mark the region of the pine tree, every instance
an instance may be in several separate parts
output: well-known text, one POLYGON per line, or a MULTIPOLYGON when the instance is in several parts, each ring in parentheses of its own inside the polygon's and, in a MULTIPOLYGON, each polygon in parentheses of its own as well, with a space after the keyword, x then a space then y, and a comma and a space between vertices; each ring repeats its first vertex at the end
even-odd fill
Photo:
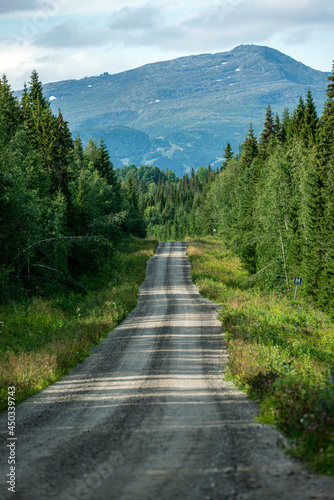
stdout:
POLYGON ((334 241, 333 236, 334 227, 332 205, 333 194, 334 132, 334 65, 333 73, 329 78, 329 83, 327 89, 327 98, 319 124, 319 134, 316 144, 316 153, 306 175, 307 195, 306 217, 307 237, 305 256, 305 271, 307 291, 321 307, 329 303, 334 283, 333 250, 334 241))
POLYGON ((274 135, 276 139, 280 142, 282 141, 282 132, 281 125, 278 113, 276 113, 273 130, 274 130, 274 135))
POLYGON ((14 96, 7 79, 6 75, 3 75, 2 81, 0 78, 0 114, 3 125, 2 133, 3 133, 2 139, 5 144, 13 137, 18 126, 20 122, 20 109, 18 101, 14 96))
POLYGON ((227 141, 227 144, 225 150, 224 148, 224 153, 223 158, 224 156, 224 162, 222 163, 221 170, 224 170, 226 167, 228 163, 234 156, 231 145, 229 141, 227 141))
POLYGON ((101 137, 96 159, 94 165, 101 174, 107 181, 109 185, 116 186, 117 184, 117 178, 113 168, 113 165, 110 159, 109 153, 105 144, 102 137, 101 137))
POLYGON ((137 211, 139 207, 139 203, 138 194, 134 178, 131 175, 128 179, 126 187, 127 187, 127 197, 131 205, 132 205, 137 211))
POLYGON ((327 96, 321 120, 318 148, 318 180, 320 191, 318 196, 322 203, 320 215, 317 221, 318 229, 317 235, 318 247, 322 241, 322 254, 323 258, 321 262, 323 269, 319 282, 320 296, 319 298, 322 303, 334 306, 334 213, 334 205, 333 201, 334 197, 334 61, 331 75, 328 77, 329 81, 327 88, 327 96))
POLYGON ((302 135, 303 141, 306 147, 310 146, 315 144, 317 130, 318 120, 317 114, 316 107, 314 103, 312 93, 310 89, 308 89, 304 113, 304 123, 302 129, 302 135))
POLYGON ((282 142, 285 142, 289 137, 290 127, 290 123, 291 119, 289 110, 287 109, 289 108, 284 108, 282 115, 281 124, 281 134, 282 142))
POLYGON ((24 123, 28 123, 28 121, 30 113, 30 100, 29 95, 28 88, 26 83, 24 83, 24 87, 21 99, 21 112, 24 123))
POLYGON ((73 143, 73 149, 71 169, 71 175, 75 177, 85 166, 85 162, 84 151, 81 139, 79 133, 78 133, 73 143))
POLYGON ((305 112, 306 110, 304 101, 302 97, 300 95, 299 102, 296 109, 293 114, 291 123, 292 131, 292 135, 295 137, 301 137, 305 122, 305 112))
POLYGON ((263 130, 261 134, 259 143, 261 155, 263 157, 267 157, 270 145, 275 136, 274 118, 272 113, 271 106, 268 104, 263 130))
POLYGON ((327 98, 321 118, 320 123, 319 146, 318 145, 319 155, 322 164, 332 160, 334 152, 334 126, 333 128, 334 120, 334 62, 333 64, 333 70, 332 74, 328 77, 329 81, 327 88, 327 98))
POLYGON ((37 71, 32 72, 28 96, 25 93, 23 104, 24 105, 23 112, 28 114, 26 123, 28 127, 30 140, 32 144, 38 152, 43 166, 47 172, 54 177, 51 184, 51 190, 54 194, 59 187, 58 183, 55 179, 54 164, 56 160, 56 120, 51 111, 49 103, 43 95, 43 88, 38 76, 37 71))
POLYGON ((39 104, 41 108, 49 108, 49 103, 44 95, 42 82, 39 80, 39 76, 36 70, 33 70, 31 76, 29 84, 29 96, 30 104, 34 107, 39 104))
POLYGON ((258 153, 258 146, 252 125, 250 125, 249 133, 241 147, 241 152, 239 164, 240 170, 238 170, 238 186, 236 190, 237 196, 235 202, 238 208, 237 217, 237 223, 235 229, 235 236, 240 242, 237 247, 237 253, 242 259, 246 266, 251 272, 255 272, 256 264, 255 246, 253 237, 254 227, 254 221, 252 216, 254 199, 256 186, 256 160, 258 153))
POLYGON ((252 124, 250 124, 250 126, 248 134, 242 146, 241 160, 242 168, 246 168, 250 166, 254 158, 257 156, 258 152, 258 145, 257 140, 255 136, 254 131, 252 124))
POLYGON ((54 192, 60 189, 68 198, 68 191, 67 187, 68 179, 68 170, 71 160, 71 156, 73 152, 73 140, 67 123, 63 118, 61 111, 59 108, 58 116, 55 122, 55 132, 54 153, 51 170, 52 188, 54 192))

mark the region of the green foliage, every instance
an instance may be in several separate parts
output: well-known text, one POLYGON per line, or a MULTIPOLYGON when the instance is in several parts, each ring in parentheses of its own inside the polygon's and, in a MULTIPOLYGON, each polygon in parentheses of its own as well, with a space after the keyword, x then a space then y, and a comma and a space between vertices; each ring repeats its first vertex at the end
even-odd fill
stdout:
POLYGON ((286 298, 254 289, 249 291, 245 286, 249 276, 234 253, 226 249, 222 240, 211 238, 190 240, 187 252, 192 265, 192 278, 199 288, 201 294, 222 305, 219 315, 222 322, 229 357, 227 373, 239 386, 260 403, 259 421, 276 425, 290 439, 290 453, 307 461, 310 466, 323 473, 334 475, 333 435, 334 429, 334 389, 332 377, 334 362, 334 326, 327 315, 303 302, 297 304, 286 298))
POLYGON ((228 162, 232 159, 234 155, 231 145, 229 141, 227 141, 227 144, 225 149, 224 150, 224 161, 221 167, 221 171, 222 170, 227 166, 228 162))
POLYGON ((307 380, 299 379, 292 377, 287 377, 274 384, 274 393, 262 405, 262 413, 260 420, 265 420, 270 406, 271 420, 293 443, 289 453, 305 459, 321 473, 334 475, 334 416, 334 387, 316 383, 311 383, 307 380))
MULTIPOLYGON (((131 206, 138 208, 143 217, 148 236, 162 240, 182 240, 189 234, 205 233, 212 230, 212 220, 210 212, 203 210, 203 201, 206 197, 208 187, 213 181, 216 175, 209 165, 208 167, 201 166, 196 172, 192 171, 190 177, 186 174, 181 180, 171 171, 164 172, 155 167, 142 165, 138 169, 134 165, 115 170, 121 180, 131 206)), ((138 228, 142 228, 134 216, 130 216, 138 228)))
MULTIPOLYGON (((102 136, 99 144, 92 137, 84 148, 79 135, 74 141, 60 111, 54 117, 35 70, 20 103, 14 98, 5 76, 0 82, 0 293, 5 321, 0 349, 6 353, 6 384, 17 355, 25 369, 24 378, 17 369, 16 381, 25 395, 49 382, 78 361, 101 336, 92 318, 88 320, 89 332, 82 336, 64 312, 70 312, 80 327, 92 298, 91 292, 117 282, 117 294, 123 289, 125 303, 134 303, 137 287, 127 285, 127 275, 136 274, 137 265, 123 245, 131 246, 130 235, 146 236, 160 240, 182 240, 188 236, 222 235, 224 242, 212 239, 189 250, 194 265, 193 278, 209 298, 226 304, 220 315, 227 333, 230 357, 229 369, 238 384, 263 403, 262 418, 274 422, 296 441, 296 453, 306 456, 321 470, 331 471, 334 446, 324 428, 332 429, 332 388, 326 389, 325 383, 334 360, 333 328, 328 318, 315 309, 314 305, 334 315, 334 261, 334 105, 333 74, 329 78, 325 108, 319 121, 310 89, 291 114, 286 107, 281 120, 268 104, 263 131, 257 141, 252 125, 236 156, 227 141, 222 168, 216 171, 203 165, 179 179, 170 169, 165 172, 152 165, 130 166, 115 170, 102 136), (33 363, 39 367, 47 358, 48 376, 37 370, 35 379, 29 383, 30 353, 37 351, 33 363), (296 304, 292 303, 294 276, 303 277, 296 304), (305 383, 299 391, 290 388, 301 380, 305 383), (288 393, 293 410, 283 400, 288 393), (318 446, 322 450, 318 461, 314 451, 318 446), (307 424, 299 425, 296 419, 305 417, 307 424), (316 438, 310 434, 310 428, 317 429, 316 438)), ((125 316, 131 306, 116 306, 116 295, 112 307, 118 319, 125 316)))
POLYGON ((48 101, 43 94, 43 87, 36 71, 33 71, 29 88, 25 87, 20 104, 14 97, 5 76, 0 82, 0 185, 0 258, 1 280, 5 288, 1 293, 1 302, 35 295, 49 297, 60 292, 85 294, 93 283, 105 283, 110 272, 110 259, 115 248, 125 235, 134 234, 145 236, 145 226, 137 203, 132 202, 137 196, 134 190, 131 203, 128 194, 122 191, 107 150, 102 138, 99 146, 91 139, 84 149, 79 136, 73 141, 68 125, 59 110, 57 117, 53 115, 48 101))
POLYGON ((263 157, 267 157, 270 146, 275 136, 275 128, 274 119, 272 111, 270 104, 268 104, 263 131, 262 131, 260 139, 260 143, 261 153, 263 157))
POLYGON ((17 283, 34 290, 42 280, 80 289, 94 275, 103 275, 104 261, 124 234, 148 235, 161 240, 182 239, 188 235, 208 235, 215 231, 223 236, 228 246, 234 249, 252 275, 250 283, 291 296, 293 292, 292 282, 294 275, 304 278, 300 293, 328 311, 332 309, 334 276, 333 213, 334 165, 332 144, 333 116, 333 76, 329 77, 328 96, 322 117, 318 120, 312 94, 309 88, 305 101, 301 95, 297 108, 291 114, 286 107, 281 118, 268 105, 263 130, 258 141, 251 126, 244 142, 240 145, 238 154, 234 155, 229 140, 223 154, 224 162, 219 172, 202 166, 179 179, 171 170, 163 171, 156 166, 142 165, 138 168, 132 165, 115 170, 102 137, 99 144, 92 137, 84 148, 78 135, 74 142, 60 111, 56 119, 52 114, 37 73, 33 71, 29 89, 25 88, 20 105, 13 96, 5 77, 1 80, 0 95, 2 106, 0 125, 4 130, 0 159, 4 166, 0 176, 6 195, 0 199, 0 207, 3 211, 4 230, 0 234, 16 235, 5 248, 2 263, 17 271, 17 283), (26 171, 29 161, 37 182, 27 181, 26 171), (99 256, 94 250, 95 243, 100 250, 99 256), (20 224, 15 215, 22 213, 20 224))
MULTIPOLYGON (((139 286, 144 278, 147 259, 153 255, 157 245, 157 241, 141 240, 132 237, 123 242, 110 260, 110 273, 108 277, 109 282, 103 286, 100 284, 84 297, 79 294, 59 294, 48 300, 35 297, 24 301, 0 305, 0 354, 1 358, 0 375, 0 411, 7 409, 7 386, 16 386, 17 403, 59 378, 91 352, 91 348, 107 335, 112 329, 126 317, 136 304, 139 286)), ((0 283, 7 279, 0 267, 0 283)))
POLYGON ((307 91, 306 102, 301 96, 296 111, 290 113, 286 108, 281 119, 273 114, 268 104, 263 131, 258 142, 251 127, 245 140, 240 146, 238 155, 233 156, 228 143, 225 153, 226 159, 220 173, 202 187, 200 195, 194 193, 192 210, 189 219, 188 235, 209 235, 215 228, 229 247, 234 249, 252 275, 248 283, 292 297, 294 292, 292 284, 295 276, 304 278, 300 293, 333 315, 334 257, 334 220, 333 213, 334 175, 334 151, 331 140, 333 128, 333 75, 327 91, 328 96, 322 117, 318 120, 311 90, 307 91))
POLYGON ((20 110, 18 101, 13 95, 5 75, 4 74, 2 79, 0 79, 0 112, 1 134, 1 142, 5 144, 9 141, 16 130, 21 121, 20 110))

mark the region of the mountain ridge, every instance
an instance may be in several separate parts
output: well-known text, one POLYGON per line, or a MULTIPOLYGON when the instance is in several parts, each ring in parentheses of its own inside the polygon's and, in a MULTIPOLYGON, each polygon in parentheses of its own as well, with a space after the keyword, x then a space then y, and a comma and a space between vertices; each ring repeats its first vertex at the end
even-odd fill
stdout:
POLYGON ((305 97, 310 87, 319 115, 325 102, 328 73, 315 70, 273 48, 256 45, 240 45, 229 51, 212 54, 207 53, 147 64, 137 68, 114 74, 104 73, 99 76, 92 76, 77 80, 67 80, 45 84, 44 91, 54 111, 60 108, 74 136, 79 132, 84 144, 90 136, 98 140, 102 134, 116 168, 128 164, 153 164, 163 169, 170 168, 179 174, 204 164, 216 165, 220 163, 228 139, 235 151, 244 139, 251 123, 257 135, 262 130, 266 108, 269 103, 275 112, 281 113, 286 106, 293 111, 301 95, 305 97))

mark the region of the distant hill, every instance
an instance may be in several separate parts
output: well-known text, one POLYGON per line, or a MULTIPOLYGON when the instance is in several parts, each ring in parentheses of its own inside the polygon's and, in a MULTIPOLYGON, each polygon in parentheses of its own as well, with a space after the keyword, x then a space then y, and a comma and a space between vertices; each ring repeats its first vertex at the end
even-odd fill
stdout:
POLYGON ((210 164, 215 166, 220 165, 226 141, 230 141, 235 152, 246 136, 251 121, 257 135, 262 130, 266 108, 269 102, 274 112, 281 113, 285 107, 294 110, 301 94, 304 98, 309 87, 320 114, 325 100, 328 73, 315 70, 274 49, 262 46, 242 45, 228 52, 191 56, 146 65, 135 69, 112 75, 105 73, 101 75, 46 84, 44 90, 55 112, 60 107, 74 135, 79 132, 84 143, 92 136, 98 140, 102 134, 110 151, 111 159, 116 167, 129 164, 151 164, 163 169, 171 168, 179 175, 193 167, 210 164))

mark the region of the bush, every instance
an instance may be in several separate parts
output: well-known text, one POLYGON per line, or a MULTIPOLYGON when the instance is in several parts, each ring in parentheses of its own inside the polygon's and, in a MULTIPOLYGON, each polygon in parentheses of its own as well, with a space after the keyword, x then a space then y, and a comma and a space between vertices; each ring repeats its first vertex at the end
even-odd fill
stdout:
POLYGON ((229 356, 227 367, 227 376, 231 377, 237 385, 260 403, 260 413, 258 419, 261 423, 274 424, 291 440, 291 453, 307 461, 312 467, 321 472, 334 475, 334 373, 328 385, 330 366, 334 366, 334 326, 327 315, 300 300, 296 303, 274 293, 267 293, 256 288, 245 288, 245 278, 248 283, 247 275, 240 262, 232 253, 224 249, 224 242, 208 237, 208 241, 192 239, 187 250, 192 264, 192 276, 200 291, 204 296, 222 305, 219 315, 222 324, 229 356))

